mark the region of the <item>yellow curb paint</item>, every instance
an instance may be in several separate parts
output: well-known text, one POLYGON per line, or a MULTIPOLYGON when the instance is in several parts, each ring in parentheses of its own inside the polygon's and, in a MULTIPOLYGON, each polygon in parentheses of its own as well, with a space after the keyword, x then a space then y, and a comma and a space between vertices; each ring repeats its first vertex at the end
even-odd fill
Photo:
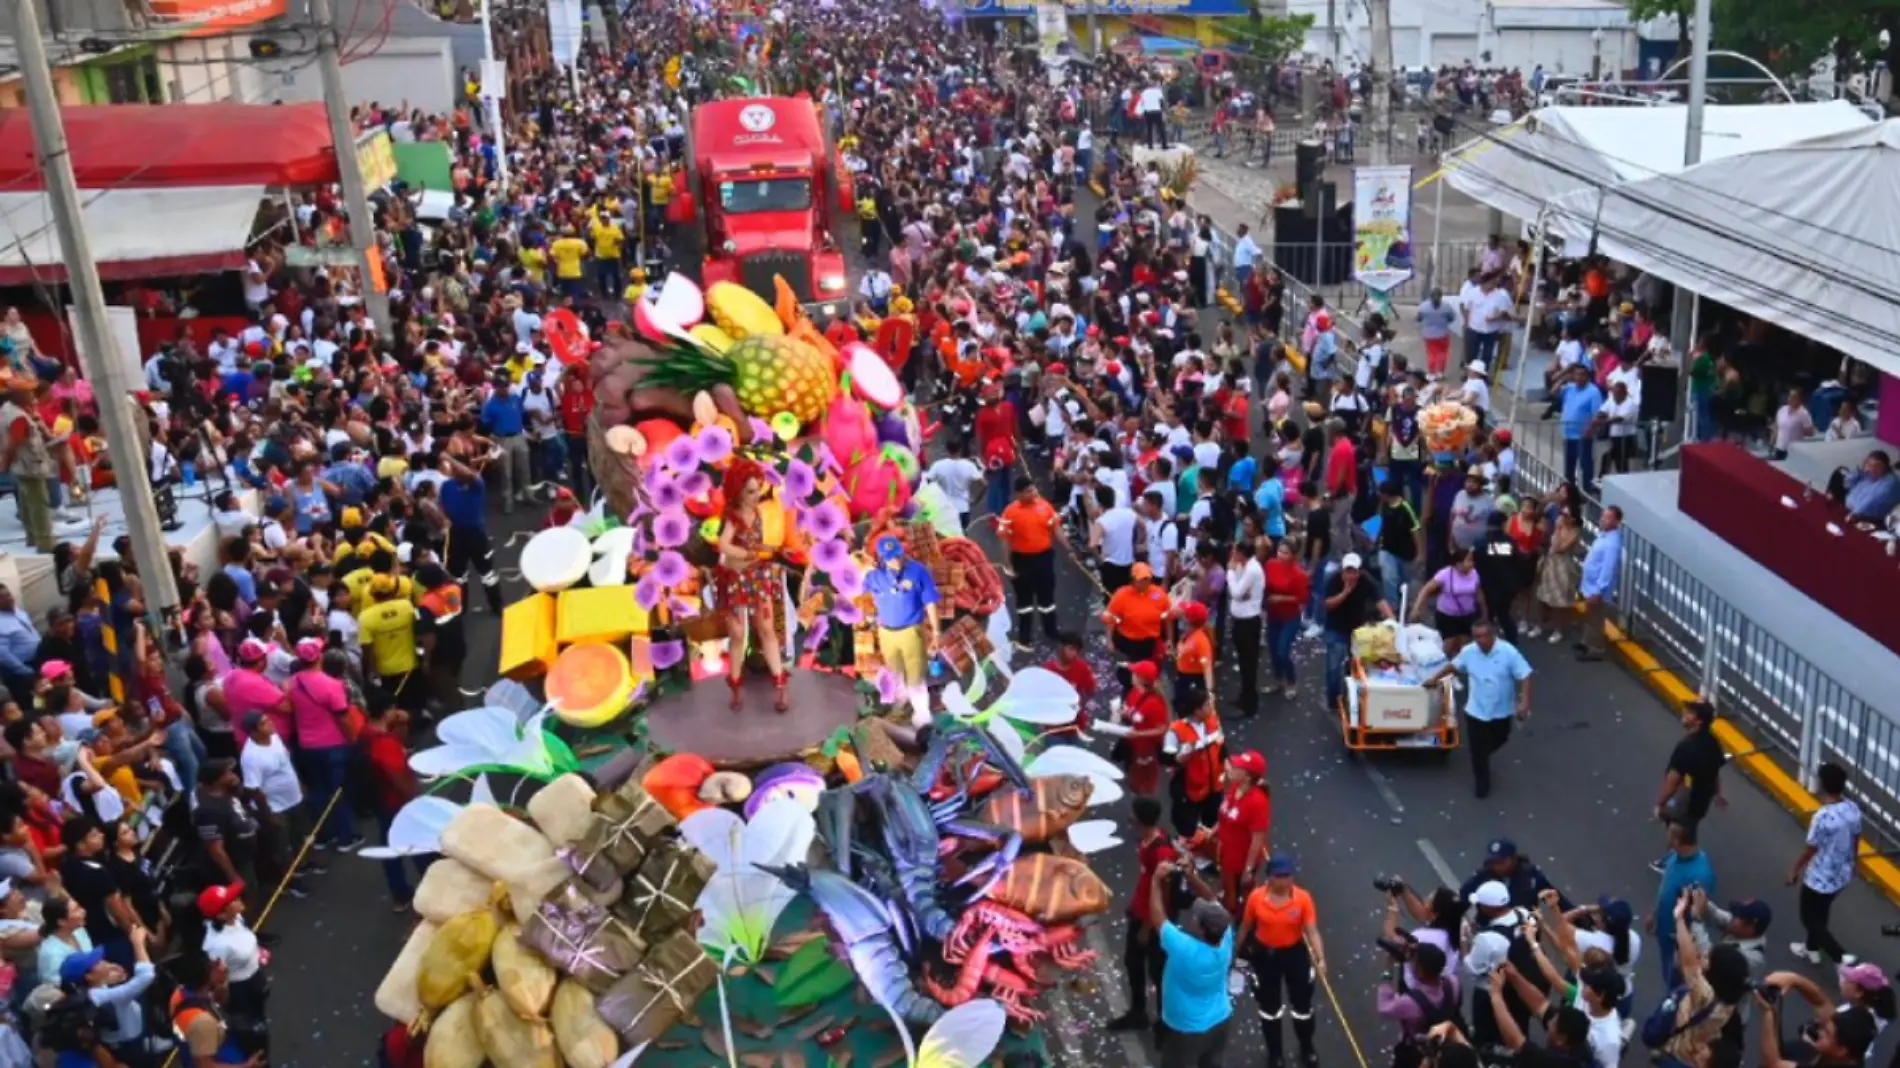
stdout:
MULTIPOLYGON (((1734 763, 1790 813, 1803 820, 1820 806, 1820 801, 1770 755, 1757 751, 1754 743, 1730 724, 1718 720, 1712 731, 1734 763)), ((1688 703, 1698 699, 1698 694, 1612 623, 1605 623, 1605 635, 1617 660, 1649 686, 1678 716, 1688 703)), ((1900 866, 1882 856, 1864 840, 1860 844, 1859 872, 1868 882, 1895 903, 1900 903, 1900 866)))

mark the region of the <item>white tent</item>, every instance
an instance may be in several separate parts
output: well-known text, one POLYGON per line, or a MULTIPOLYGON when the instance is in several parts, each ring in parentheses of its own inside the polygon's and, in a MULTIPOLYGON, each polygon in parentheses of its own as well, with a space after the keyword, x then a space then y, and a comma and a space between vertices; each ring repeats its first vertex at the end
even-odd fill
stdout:
POLYGON ((1551 219, 1566 233, 1596 231, 1598 248, 1604 254, 1688 290, 1818 341, 1891 374, 1900 374, 1900 120, 1889 120, 1809 137, 1798 142, 1710 160, 1679 173, 1626 181, 1605 190, 1581 189, 1555 199, 1551 219))
MULTIPOLYGON (((83 219, 93 256, 103 278, 120 279, 213 272, 243 267, 248 239, 265 190, 261 184, 212 187, 130 188, 80 191, 83 219)), ((45 192, 0 192, 0 284, 65 281, 64 256, 45 192)))
MULTIPOLYGON (((1550 200, 1579 190, 1598 189, 1682 171, 1687 119, 1686 105, 1661 106, 1548 107, 1453 150, 1444 160, 1444 178, 1452 187, 1495 209, 1530 222, 1550 200)), ((1823 103, 1705 107, 1701 159, 1705 163, 1788 144, 1797 140, 1872 126, 1872 121, 1844 100, 1823 103)))

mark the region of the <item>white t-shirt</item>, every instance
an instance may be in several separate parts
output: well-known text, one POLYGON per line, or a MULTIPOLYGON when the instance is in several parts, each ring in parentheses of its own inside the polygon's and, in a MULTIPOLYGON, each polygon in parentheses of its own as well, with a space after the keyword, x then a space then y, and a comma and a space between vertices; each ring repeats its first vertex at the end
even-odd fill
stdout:
POLYGON ((287 748, 281 738, 273 735, 267 744, 253 740, 245 745, 239 759, 242 782, 245 788, 262 793, 272 813, 283 813, 293 809, 303 801, 303 794, 287 748))
MULTIPOLYGON (((93 810, 101 823, 111 822, 120 818, 125 814, 125 802, 117 790, 108 785, 90 793, 93 810)), ((83 812, 80 784, 87 780, 83 771, 75 770, 64 777, 62 781, 61 798, 70 812, 83 812)))
POLYGON ((1793 407, 1786 405, 1777 410, 1775 421, 1775 449, 1786 451, 1794 444, 1813 436, 1814 429, 1812 419, 1805 407, 1793 407))
POLYGON ((1167 577, 1169 571, 1168 559, 1171 554, 1178 555, 1181 548, 1181 538, 1178 524, 1172 522, 1173 515, 1171 510, 1164 510, 1163 518, 1152 520, 1142 519, 1146 533, 1147 561, 1157 576, 1167 577))
POLYGON ((1472 398, 1468 403, 1478 412, 1487 412, 1489 405, 1489 385, 1483 378, 1471 378, 1464 384, 1462 392, 1472 398))
POLYGON ((1265 590, 1264 570, 1257 560, 1251 558, 1237 571, 1229 570, 1228 589, 1230 616, 1236 620, 1258 618, 1262 612, 1265 590))
MULTIPOLYGON (((1600 949, 1614 960, 1615 939, 1607 932, 1576 929, 1575 942, 1579 955, 1593 948, 1600 949)), ((1629 956, 1626 963, 1616 965, 1617 970, 1626 982, 1626 995, 1635 992, 1634 976, 1636 966, 1641 957, 1642 937, 1639 931, 1631 930, 1628 937, 1629 956)))
POLYGON ((1220 446, 1215 442, 1210 440, 1196 443, 1193 447, 1193 452, 1196 465, 1202 470, 1211 472, 1217 470, 1220 463, 1221 453, 1220 446))
POLYGON ((1622 1018, 1614 1009, 1599 1018, 1585 1011, 1589 1021, 1588 1042, 1597 1068, 1618 1068, 1623 1052, 1622 1018))
POLYGON ((1635 397, 1626 393, 1624 399, 1620 401, 1613 399, 1606 400, 1602 409, 1604 416, 1610 420, 1608 433, 1611 438, 1622 438, 1633 437, 1637 431, 1637 422, 1640 408, 1639 403, 1635 397))
POLYGON ((338 608, 328 611, 326 622, 327 630, 340 634, 346 646, 355 647, 360 628, 356 618, 349 612, 338 608))
POLYGON ((562 430, 552 392, 544 388, 540 391, 524 389, 521 394, 524 413, 531 436, 538 440, 550 439, 561 434, 562 430))
POLYGON ((1582 362, 1584 355, 1584 347, 1581 341, 1574 338, 1568 338, 1559 342, 1555 350, 1555 354, 1559 368, 1567 368, 1582 362))
POLYGON ((1495 288, 1487 293, 1481 290, 1469 311, 1471 330, 1481 333, 1496 333, 1502 329, 1507 315, 1514 306, 1510 295, 1501 288, 1495 288))
POLYGON ((1109 487, 1114 495, 1114 508, 1129 508, 1132 504, 1132 493, 1127 473, 1124 469, 1102 467, 1095 472, 1096 481, 1100 484, 1109 487))
POLYGON ((1140 518, 1132 509, 1125 506, 1117 506, 1104 512, 1097 520, 1101 533, 1101 552, 1104 563, 1124 567, 1132 566, 1135 562, 1135 531, 1140 518))
POLYGON ((974 484, 982 477, 982 470, 975 462, 965 457, 946 457, 936 461, 927 469, 925 477, 940 488, 953 507, 961 514, 971 511, 974 484))
POLYGON ((258 939, 240 917, 232 923, 215 928, 207 923, 202 948, 209 959, 225 962, 230 981, 245 981, 256 975, 262 965, 258 939))
POLYGON ((1150 85, 1141 90, 1137 104, 1138 113, 1144 114, 1161 112, 1165 105, 1165 93, 1157 86, 1150 85))

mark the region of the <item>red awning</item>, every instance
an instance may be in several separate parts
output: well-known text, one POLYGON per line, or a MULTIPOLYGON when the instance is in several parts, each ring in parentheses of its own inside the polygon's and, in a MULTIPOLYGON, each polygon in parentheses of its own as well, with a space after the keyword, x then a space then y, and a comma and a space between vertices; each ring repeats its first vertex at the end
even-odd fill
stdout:
MULTIPOLYGON (((66 107, 62 112, 78 184, 83 189, 242 185, 301 186, 339 181, 329 124, 322 103, 262 105, 206 103, 156 106, 134 104, 66 107)), ((0 191, 15 192, 42 188, 27 108, 0 109, 0 191)))

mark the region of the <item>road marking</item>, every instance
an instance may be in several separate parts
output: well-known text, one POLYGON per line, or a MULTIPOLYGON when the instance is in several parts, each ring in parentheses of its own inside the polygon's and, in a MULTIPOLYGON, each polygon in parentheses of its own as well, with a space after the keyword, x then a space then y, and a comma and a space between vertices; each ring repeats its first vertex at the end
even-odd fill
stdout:
POLYGON ((1461 885, 1461 880, 1457 878, 1452 869, 1436 846, 1428 839, 1420 838, 1416 845, 1445 886, 1454 887, 1461 885))
MULTIPOLYGON (((1091 923, 1084 927, 1084 940, 1090 950, 1097 954, 1098 965, 1092 973, 1105 983, 1114 983, 1127 988, 1119 957, 1110 952, 1110 946, 1102 923, 1091 923)), ((1153 1062, 1139 1035, 1134 1032, 1114 1032, 1124 1051, 1124 1064, 1136 1068, 1145 1068, 1153 1062)))
POLYGON ((1370 780, 1381 798, 1392 811, 1395 823, 1400 821, 1405 812, 1404 804, 1398 796, 1390 778, 1367 762, 1362 756, 1356 754, 1354 758, 1360 769, 1370 780))

